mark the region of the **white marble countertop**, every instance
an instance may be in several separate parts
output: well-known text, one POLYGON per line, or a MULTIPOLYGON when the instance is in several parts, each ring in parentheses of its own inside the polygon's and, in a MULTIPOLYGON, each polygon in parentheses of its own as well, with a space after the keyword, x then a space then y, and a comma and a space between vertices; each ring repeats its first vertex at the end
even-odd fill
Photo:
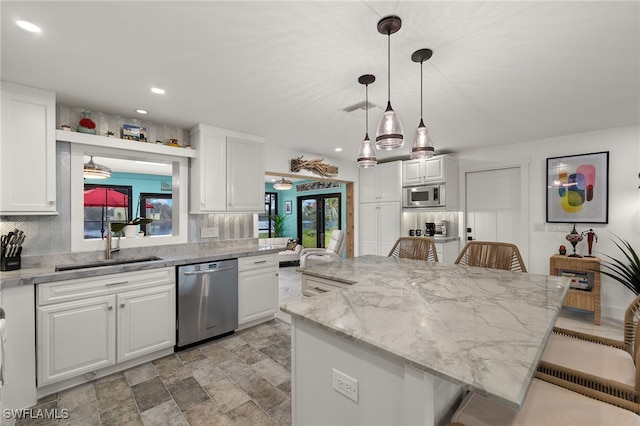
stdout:
POLYGON ((521 407, 569 286, 567 278, 455 265, 426 263, 422 261, 375 256, 364 256, 338 262, 309 266, 302 273, 327 279, 355 283, 351 287, 287 303, 280 308, 295 320, 307 321, 345 338, 404 361, 420 369, 515 408, 521 407))
MULTIPOLYGON (((87 268, 62 271, 55 271, 55 265, 45 265, 23 268, 18 270, 0 272, 0 289, 24 285, 32 285, 63 280, 98 276, 116 273, 175 266, 216 261, 226 259, 276 253, 281 250, 269 247, 247 246, 238 246, 202 248, 194 243, 193 245, 181 245, 177 250, 173 250, 168 246, 163 246, 143 252, 136 256, 130 252, 126 255, 116 254, 112 260, 115 264, 87 268), (117 264, 124 259, 133 259, 148 256, 156 256, 160 259, 136 263, 117 264)), ((83 259, 74 258, 74 253, 69 253, 66 257, 62 255, 56 265, 65 266, 96 262, 110 262, 101 258, 83 259)))

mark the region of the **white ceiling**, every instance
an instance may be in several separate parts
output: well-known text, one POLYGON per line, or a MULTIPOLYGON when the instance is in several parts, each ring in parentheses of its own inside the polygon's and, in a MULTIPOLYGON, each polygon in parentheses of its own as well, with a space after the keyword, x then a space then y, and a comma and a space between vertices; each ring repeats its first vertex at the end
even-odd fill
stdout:
POLYGON ((640 123, 640 14, 638 2, 550 1, 541 2, 375 1, 283 1, 63 2, 1 1, 1 79, 55 91, 61 104, 134 117, 137 107, 149 110, 146 120, 189 129, 198 122, 266 137, 268 144, 353 161, 364 134, 364 111, 344 112, 345 107, 364 101, 365 90, 356 80, 363 74, 375 74, 376 82, 369 87, 369 101, 381 107, 369 111, 369 132, 372 139, 387 96, 387 37, 377 33, 377 20, 392 13, 403 18, 402 30, 391 36, 391 102, 404 124, 406 143, 402 151, 378 152, 381 159, 408 155, 413 134, 420 117, 420 66, 409 59, 414 50, 431 47, 435 54, 424 66, 424 120, 430 128, 438 151, 453 152, 640 123), (42 28, 42 34, 27 33, 15 25, 17 19, 29 20, 42 28), (153 85, 166 89, 166 95, 153 95, 149 90, 153 85))

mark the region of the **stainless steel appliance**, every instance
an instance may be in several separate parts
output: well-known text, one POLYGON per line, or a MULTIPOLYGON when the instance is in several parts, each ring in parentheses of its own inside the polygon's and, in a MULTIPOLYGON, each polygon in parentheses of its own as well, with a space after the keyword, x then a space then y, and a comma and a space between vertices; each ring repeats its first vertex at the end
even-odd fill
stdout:
POLYGON ((230 259, 219 261, 177 267, 177 337, 176 346, 181 347, 224 334, 231 332, 238 328, 238 259, 230 259))
POLYGON ((438 207, 445 206, 445 185, 429 185, 427 186, 405 187, 403 189, 403 206, 406 208, 434 207, 438 207))
POLYGON ((443 237, 447 235, 448 231, 448 221, 445 220, 435 221, 435 235, 443 236, 443 237))

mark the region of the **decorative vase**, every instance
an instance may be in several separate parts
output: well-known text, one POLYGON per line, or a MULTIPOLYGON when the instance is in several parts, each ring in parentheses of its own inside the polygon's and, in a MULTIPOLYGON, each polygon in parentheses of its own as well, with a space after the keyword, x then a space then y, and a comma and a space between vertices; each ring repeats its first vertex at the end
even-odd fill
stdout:
POLYGON ((125 237, 128 238, 136 238, 138 235, 138 225, 126 225, 124 228, 125 237))
POLYGON ((82 111, 83 118, 79 122, 77 129, 78 132, 89 134, 96 134, 96 126, 94 122, 90 118, 90 111, 82 111))

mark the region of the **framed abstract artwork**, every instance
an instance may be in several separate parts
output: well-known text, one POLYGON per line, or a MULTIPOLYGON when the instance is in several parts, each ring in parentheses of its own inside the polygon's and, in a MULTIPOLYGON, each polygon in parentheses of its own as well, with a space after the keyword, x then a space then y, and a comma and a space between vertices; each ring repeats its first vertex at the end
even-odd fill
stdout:
POLYGON ((609 151, 560 157, 547 158, 546 162, 547 174, 546 223, 608 223, 608 161, 609 151))

